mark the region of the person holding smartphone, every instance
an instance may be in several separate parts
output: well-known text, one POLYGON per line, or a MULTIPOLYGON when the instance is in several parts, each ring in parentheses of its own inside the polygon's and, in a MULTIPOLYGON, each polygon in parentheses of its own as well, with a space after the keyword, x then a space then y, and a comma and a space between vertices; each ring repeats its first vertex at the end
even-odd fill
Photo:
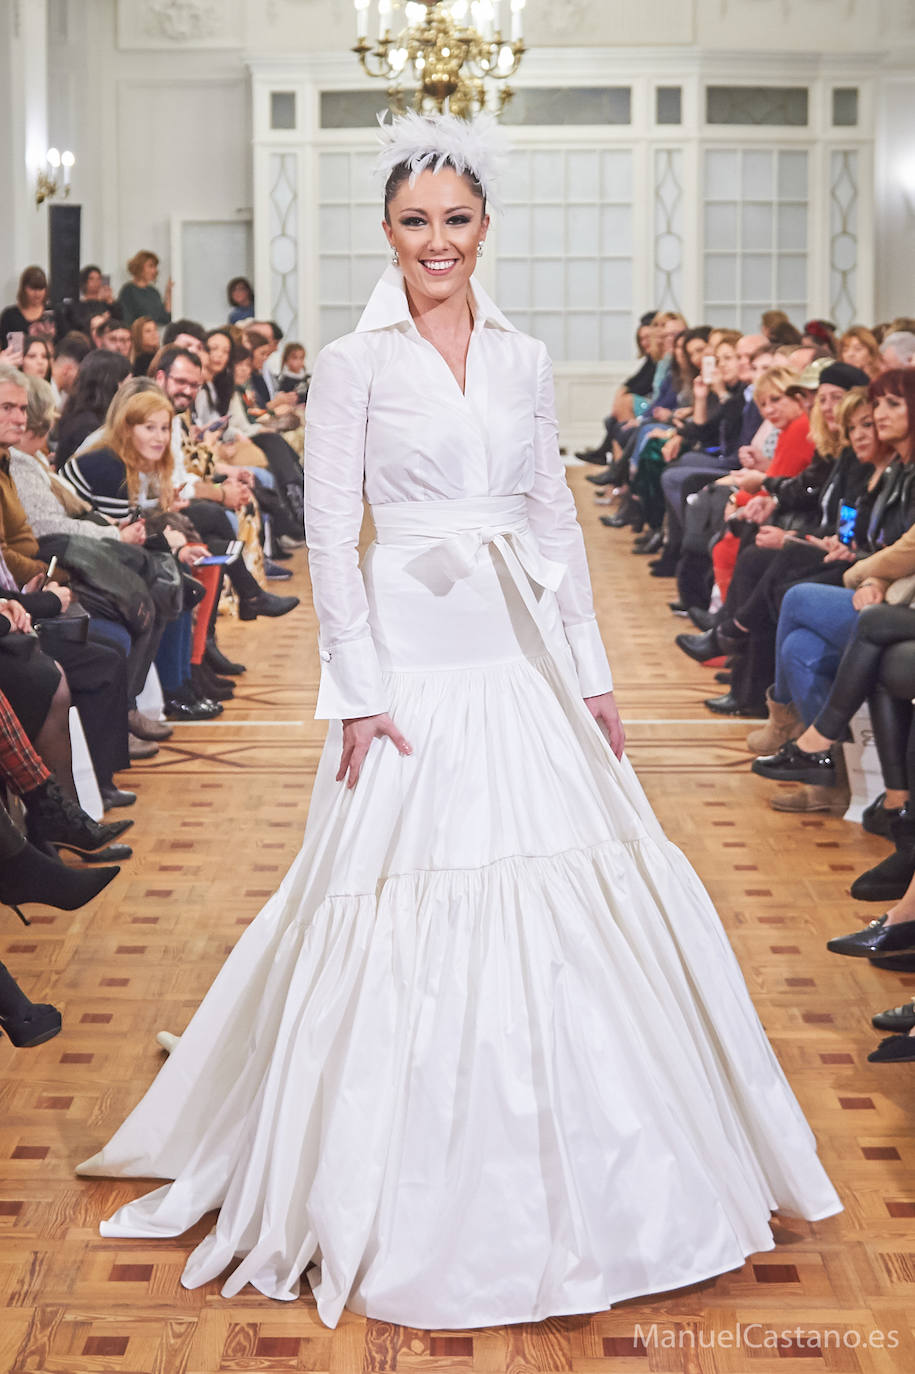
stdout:
MULTIPOLYGON (((0 350, 7 349, 10 333, 22 334, 21 343, 34 332, 33 327, 38 326, 40 336, 53 338, 56 332, 53 327, 53 312, 48 310, 48 283, 46 275, 41 266, 31 265, 21 273, 15 302, 4 309, 0 315, 0 350), (48 323, 51 327, 49 336, 47 330, 48 323)), ((7 360, 16 364, 13 358, 7 360)))

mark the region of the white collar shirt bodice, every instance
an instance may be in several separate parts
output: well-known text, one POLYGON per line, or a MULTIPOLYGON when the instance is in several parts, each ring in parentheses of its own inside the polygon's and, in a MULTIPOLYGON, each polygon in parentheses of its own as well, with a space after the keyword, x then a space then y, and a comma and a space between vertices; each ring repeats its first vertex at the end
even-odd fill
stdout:
POLYGON ((358 565, 357 547, 365 498, 373 505, 524 494, 530 523, 543 553, 568 568, 556 595, 585 696, 611 689, 610 673, 596 624, 583 540, 559 450, 551 368, 544 344, 516 330, 476 282, 472 282, 474 325, 467 356, 464 392, 437 349, 420 335, 411 316, 400 270, 389 266, 377 285, 354 332, 323 348, 315 366, 306 413, 305 464, 306 525, 314 598, 320 624, 321 683, 316 718, 347 718, 385 711, 385 693, 368 626, 368 607, 358 565))

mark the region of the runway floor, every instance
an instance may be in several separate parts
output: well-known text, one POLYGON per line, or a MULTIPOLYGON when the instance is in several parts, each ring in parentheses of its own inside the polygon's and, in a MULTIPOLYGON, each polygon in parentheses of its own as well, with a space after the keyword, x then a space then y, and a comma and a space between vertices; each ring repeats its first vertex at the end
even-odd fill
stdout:
POLYGON ((65 1031, 41 1048, 17 1051, 0 1040, 0 1372, 71 1374, 102 1370, 149 1374, 213 1374, 217 1371, 487 1371, 492 1374, 676 1371, 741 1374, 825 1371, 915 1371, 915 1068, 867 1065, 865 1054, 878 1042, 869 1015, 915 996, 915 975, 892 974, 826 953, 824 940, 880 913, 848 898, 849 882, 887 852, 886 843, 828 815, 794 818, 767 807, 773 785, 749 774, 745 722, 712 718, 701 700, 717 691, 710 673, 681 656, 671 641, 686 626, 666 609, 675 584, 649 578, 644 559, 629 557, 630 534, 600 527, 583 467, 570 470, 585 529, 599 611, 635 764, 669 836, 684 849, 715 898, 767 1031, 807 1115, 846 1211, 822 1223, 774 1220, 778 1248, 711 1282, 588 1317, 463 1333, 410 1330, 347 1315, 334 1332, 321 1326, 310 1295, 285 1306, 251 1292, 226 1302, 215 1284, 189 1293, 178 1282, 187 1253, 211 1223, 172 1243, 126 1243, 99 1239, 97 1221, 149 1184, 75 1179, 72 1166, 95 1151, 141 1095, 163 1058, 153 1038, 158 1028, 181 1029, 242 929, 273 891, 298 848, 324 727, 311 719, 319 670, 303 552, 291 563, 304 606, 280 621, 219 624, 222 648, 250 665, 219 722, 179 727, 157 757, 132 769, 135 856, 97 902, 73 916, 34 906, 30 930, 2 914, 0 954, 32 996, 61 1006, 65 1031))

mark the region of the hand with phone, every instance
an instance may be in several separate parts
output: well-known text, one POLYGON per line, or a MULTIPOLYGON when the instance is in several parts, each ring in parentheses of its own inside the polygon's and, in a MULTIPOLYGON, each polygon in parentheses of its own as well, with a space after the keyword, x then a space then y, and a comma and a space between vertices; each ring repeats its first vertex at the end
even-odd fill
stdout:
POLYGON ((7 338, 7 347, 0 355, 0 360, 7 362, 16 367, 20 367, 24 356, 24 331, 9 331, 7 338))

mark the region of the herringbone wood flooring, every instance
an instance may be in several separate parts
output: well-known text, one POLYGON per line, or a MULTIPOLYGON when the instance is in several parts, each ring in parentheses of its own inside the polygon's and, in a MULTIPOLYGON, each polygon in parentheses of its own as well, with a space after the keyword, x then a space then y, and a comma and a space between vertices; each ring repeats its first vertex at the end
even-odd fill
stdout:
MULTIPOLYGON (((628 725, 630 753, 668 832, 690 856, 718 905, 771 1038, 820 1142, 821 1154, 845 1202, 845 1214, 817 1225, 776 1220, 777 1249, 710 1283, 587 1317, 464 1333, 407 1330, 347 1315, 334 1332, 321 1326, 309 1295, 286 1307, 250 1293, 228 1302, 215 1285, 189 1293, 178 1282, 186 1254, 209 1223, 179 1241, 148 1244, 100 1240, 97 1221, 148 1184, 76 1180, 71 1172, 122 1120, 162 1062, 153 1037, 158 1027, 182 1028, 239 933, 277 884, 299 844, 324 728, 311 720, 318 668, 310 604, 278 622, 221 627, 223 646, 250 664, 237 695, 218 724, 178 728, 157 759, 136 767, 135 857, 96 904, 72 916, 36 908, 31 931, 4 920, 0 953, 34 996, 46 995, 65 1011, 65 1032, 42 1048, 19 1052, 0 1042, 0 1371, 70 1374, 105 1370, 168 1374, 213 1374, 217 1371, 488 1371, 493 1374, 684 1370, 689 1372, 915 1371, 915 1103, 912 1068, 868 1066, 870 1012, 912 997, 915 975, 894 975, 825 953, 824 940, 874 912, 856 908, 846 894, 851 878, 887 851, 884 843, 826 815, 796 820, 767 808, 770 785, 748 774, 744 724, 710 719, 700 701, 712 692, 711 674, 688 662, 670 644, 683 625, 666 610, 673 584, 649 579, 644 560, 629 557, 630 536, 599 526, 582 468, 571 471, 588 543, 600 615, 628 725)), ((303 555, 296 555, 296 588, 308 599, 303 555)))

